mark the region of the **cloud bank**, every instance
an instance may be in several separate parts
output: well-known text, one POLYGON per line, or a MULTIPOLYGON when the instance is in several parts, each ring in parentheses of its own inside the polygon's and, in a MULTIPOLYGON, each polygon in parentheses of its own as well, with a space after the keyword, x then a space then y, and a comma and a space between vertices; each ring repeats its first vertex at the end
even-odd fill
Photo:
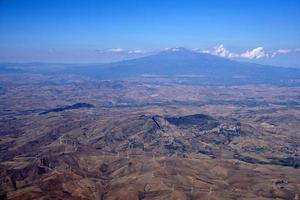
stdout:
POLYGON ((205 50, 193 49, 196 51, 203 53, 208 53, 214 55, 215 55, 226 58, 235 58, 254 59, 258 59, 272 57, 272 58, 277 56, 279 55, 291 53, 300 52, 300 48, 294 49, 279 49, 273 52, 266 52, 263 47, 259 47, 245 51, 246 52, 238 53, 232 52, 225 48, 226 47, 222 44, 212 49, 214 50, 205 50))

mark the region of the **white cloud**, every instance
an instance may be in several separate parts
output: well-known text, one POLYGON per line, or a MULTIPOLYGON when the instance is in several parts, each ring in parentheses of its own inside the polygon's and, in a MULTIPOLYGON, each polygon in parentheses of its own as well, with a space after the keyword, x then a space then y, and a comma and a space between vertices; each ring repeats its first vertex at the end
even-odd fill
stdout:
POLYGON ((240 53, 240 57, 250 59, 259 59, 264 57, 268 57, 269 55, 265 52, 263 47, 258 47, 251 50, 248 50, 245 52, 241 54, 240 53))
POLYGON ((187 49, 180 47, 175 47, 173 48, 164 48, 165 51, 172 51, 174 52, 179 51, 183 51, 187 49))
POLYGON ((272 53, 272 57, 274 57, 278 55, 291 53, 296 52, 300 52, 300 48, 296 48, 298 49, 279 49, 272 53))
POLYGON ((231 58, 238 57, 238 55, 234 53, 231 52, 225 48, 223 44, 222 44, 217 47, 215 47, 213 52, 212 53, 212 54, 223 57, 227 58, 231 58))
POLYGON ((113 53, 120 54, 122 53, 123 54, 129 53, 127 54, 141 54, 145 52, 143 51, 138 49, 134 50, 128 50, 120 48, 113 48, 109 49, 97 49, 95 50, 96 52, 101 54, 102 53, 110 53, 115 54, 113 53))
POLYGON ((208 50, 199 50, 199 52, 204 53, 208 53, 208 54, 212 53, 208 50))
POLYGON ((238 57, 239 55, 235 53, 231 52, 225 48, 223 44, 222 44, 220 45, 216 47, 215 46, 213 50, 202 50, 198 48, 192 49, 195 51, 202 53, 206 53, 219 56, 221 57, 230 58, 238 57))
POLYGON ((201 53, 205 53, 212 54, 212 52, 210 50, 198 48, 195 48, 191 50, 193 50, 193 51, 201 53))
POLYGON ((120 52, 125 51, 123 49, 119 48, 112 48, 114 49, 109 49, 106 51, 113 52, 120 52))
POLYGON ((222 44, 212 49, 214 50, 203 50, 195 49, 193 50, 199 52, 204 53, 208 53, 214 55, 215 55, 226 58, 239 58, 254 59, 258 59, 269 56, 269 54, 265 52, 263 47, 258 47, 251 50, 247 50, 247 51, 242 53, 238 53, 232 52, 225 48, 226 47, 222 44))
POLYGON ((131 50, 127 52, 130 54, 139 54, 144 52, 141 50, 131 50))
POLYGON ((266 52, 263 47, 259 47, 245 51, 246 52, 238 53, 232 52, 225 48, 226 47, 222 44, 212 49, 214 50, 202 50, 198 48, 192 49, 195 51, 203 53, 207 53, 218 56, 228 58, 235 58, 254 59, 269 58, 278 56, 279 55, 293 53, 300 52, 300 48, 292 49, 279 49, 273 52, 266 52))
MULTIPOLYGON (((262 47, 258 47, 253 49, 246 50, 248 51, 238 53, 236 52, 232 52, 226 48, 223 44, 221 44, 211 49, 204 49, 196 48, 192 49, 193 51, 202 53, 206 53, 226 58, 236 59, 240 58, 245 59, 253 59, 272 58, 281 55, 292 53, 300 52, 300 48, 290 49, 286 49, 282 48, 274 51, 264 51, 266 50, 262 47)), ((132 55, 139 54, 141 55, 146 53, 148 53, 144 51, 139 49, 134 50, 130 50, 119 48, 112 48, 110 49, 101 49, 96 50, 96 52, 101 53, 116 53, 116 55, 125 54, 130 54, 132 55)), ((176 51, 185 50, 182 48, 166 48, 163 50, 168 51, 176 51)))

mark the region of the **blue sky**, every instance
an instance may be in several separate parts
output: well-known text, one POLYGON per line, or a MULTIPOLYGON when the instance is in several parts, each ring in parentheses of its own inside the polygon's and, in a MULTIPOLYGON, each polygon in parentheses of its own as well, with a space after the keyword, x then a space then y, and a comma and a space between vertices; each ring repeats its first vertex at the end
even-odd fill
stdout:
MULTIPOLYGON (((180 46, 201 51, 215 52, 221 44, 229 51, 241 55, 258 47, 262 47, 266 55, 275 55, 279 49, 290 50, 290 54, 300 48, 300 0, 253 0, 249 1, 237 0, 152 0, 145 1, 141 0, 114 0, 101 1, 82 0, 0 0, 0 61, 28 60, 53 61, 80 61, 102 61, 94 58, 102 49, 120 49, 129 51, 140 50, 144 52, 171 47, 180 46)), ((237 59, 244 59, 247 57, 237 56, 237 59)), ((109 51, 113 54, 117 52, 109 51)))

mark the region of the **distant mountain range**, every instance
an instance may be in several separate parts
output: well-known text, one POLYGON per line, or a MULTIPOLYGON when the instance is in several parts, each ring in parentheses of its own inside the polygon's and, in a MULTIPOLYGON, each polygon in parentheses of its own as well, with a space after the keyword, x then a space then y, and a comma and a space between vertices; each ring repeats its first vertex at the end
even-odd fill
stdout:
POLYGON ((147 78, 154 81, 160 78, 176 80, 181 82, 192 83, 220 85, 243 84, 252 84, 263 83, 261 84, 291 85, 300 84, 300 69, 276 67, 251 63, 235 61, 204 53, 199 53, 182 48, 177 48, 160 52, 156 54, 140 58, 95 66, 76 67, 67 69, 66 72, 81 74, 103 79, 124 80, 128 79, 147 78))
POLYGON ((42 70, 46 73, 48 68, 53 73, 67 73, 83 75, 105 80, 137 80, 144 79, 148 81, 155 81, 163 79, 165 81, 169 80, 182 83, 195 84, 220 85, 251 84, 264 84, 287 85, 300 85, 300 69, 279 67, 243 62, 235 61, 204 53, 200 53, 181 48, 176 48, 163 51, 156 54, 134 59, 105 64, 94 64, 90 65, 86 64, 76 65, 67 65, 60 68, 56 66, 57 70, 52 70, 50 65, 42 70))

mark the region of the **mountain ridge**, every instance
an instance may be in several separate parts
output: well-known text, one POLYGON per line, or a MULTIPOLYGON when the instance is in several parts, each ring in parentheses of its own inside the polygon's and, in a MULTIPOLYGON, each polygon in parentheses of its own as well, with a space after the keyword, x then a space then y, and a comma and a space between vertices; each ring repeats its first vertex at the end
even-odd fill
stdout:
POLYGON ((278 81, 285 84, 289 84, 295 79, 300 80, 300 69, 287 68, 250 63, 236 61, 204 53, 200 53, 181 48, 177 50, 167 50, 151 55, 139 58, 106 64, 96 66, 73 69, 75 73, 86 75, 102 79, 123 80, 141 78, 141 76, 146 74, 154 75, 158 75, 170 77, 185 75, 198 75, 197 80, 189 78, 191 79, 187 82, 195 82, 202 84, 239 84, 277 84, 278 81))

